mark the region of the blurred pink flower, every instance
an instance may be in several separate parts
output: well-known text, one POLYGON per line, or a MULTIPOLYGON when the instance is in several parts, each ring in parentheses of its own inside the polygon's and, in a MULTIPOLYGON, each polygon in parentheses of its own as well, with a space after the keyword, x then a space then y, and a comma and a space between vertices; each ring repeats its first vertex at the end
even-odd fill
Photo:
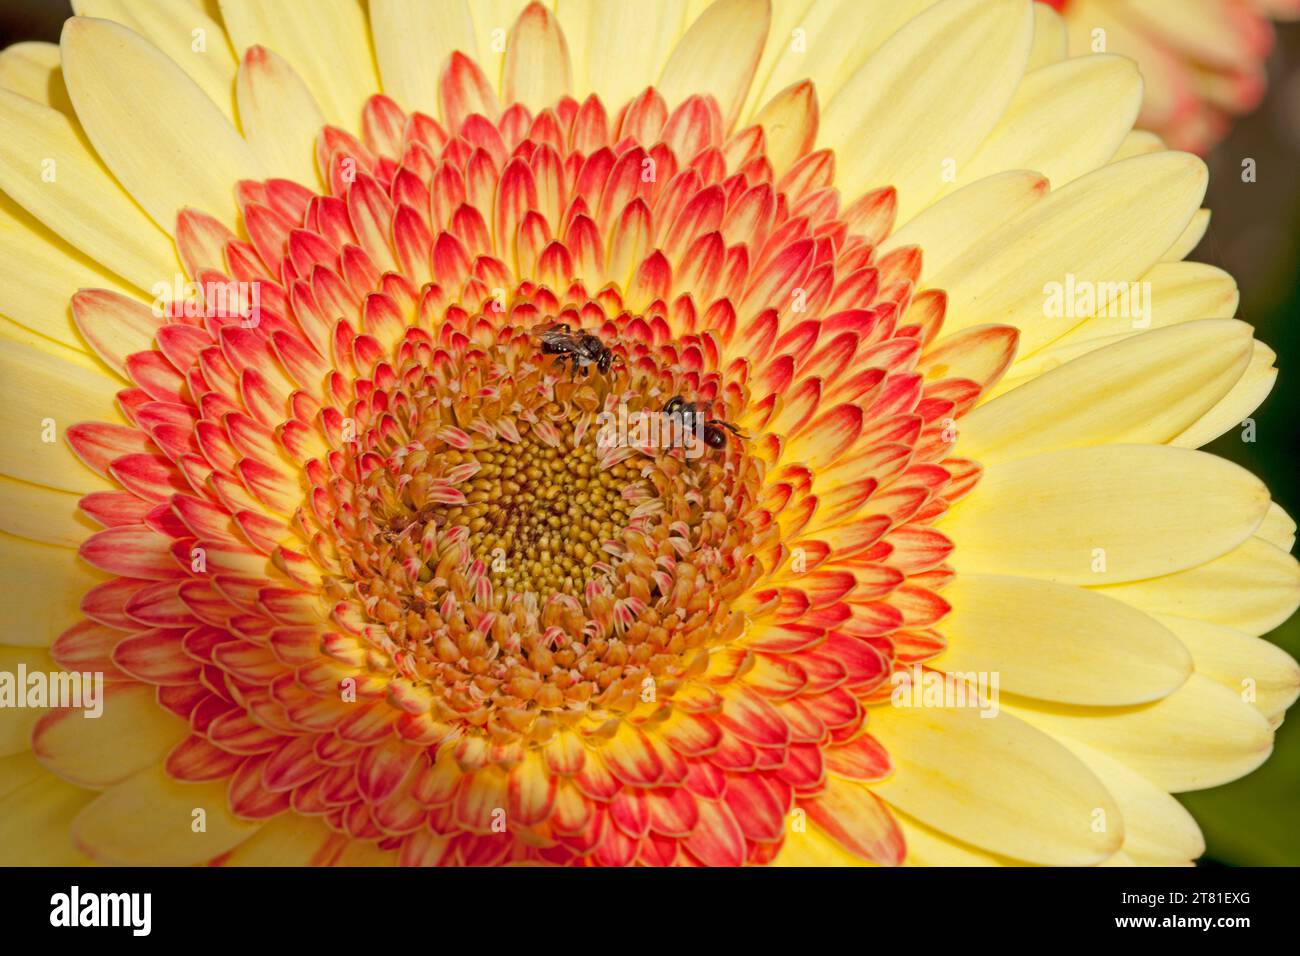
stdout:
POLYGON ((1265 61, 1273 47, 1274 33, 1271 21, 1300 18, 1300 0, 1040 0, 1062 13, 1068 27, 1070 55, 1106 51, 1131 57, 1139 63, 1145 82, 1145 96, 1138 124, 1161 135, 1171 147, 1205 152, 1225 136, 1233 118, 1256 109, 1266 89, 1265 61))

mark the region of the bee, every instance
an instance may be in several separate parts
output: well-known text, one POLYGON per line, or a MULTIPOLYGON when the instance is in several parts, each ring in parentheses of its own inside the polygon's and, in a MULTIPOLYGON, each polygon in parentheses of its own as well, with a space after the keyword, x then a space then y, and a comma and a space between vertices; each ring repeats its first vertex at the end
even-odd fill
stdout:
POLYGON ((668 415, 680 414, 683 418, 696 415, 698 412, 696 403, 692 403, 686 402, 679 394, 670 399, 663 407, 663 414, 668 415))
POLYGON ((609 372, 613 359, 613 354, 596 335, 571 329, 567 324, 557 324, 542 332, 540 336, 542 354, 558 356, 558 364, 562 365, 567 360, 571 360, 574 374, 593 365, 603 374, 609 372))
POLYGON ((727 435, 723 428, 740 438, 744 437, 738 428, 733 424, 717 419, 712 419, 705 423, 703 431, 704 442, 711 448, 722 449, 727 445, 727 435))
MULTIPOLYGON (((737 426, 717 418, 704 419, 702 433, 703 440, 708 447, 715 449, 723 449, 727 443, 727 430, 738 437, 744 437, 737 426)), ((705 413, 696 403, 687 401, 679 395, 670 399, 662 410, 665 415, 679 415, 687 428, 693 427, 695 420, 704 418, 705 413)))

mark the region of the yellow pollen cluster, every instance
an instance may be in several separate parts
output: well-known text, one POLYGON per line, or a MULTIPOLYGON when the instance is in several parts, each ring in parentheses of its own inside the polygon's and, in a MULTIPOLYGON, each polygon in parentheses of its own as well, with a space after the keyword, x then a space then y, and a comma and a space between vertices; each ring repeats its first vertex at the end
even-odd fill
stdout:
POLYGON ((509 593, 535 594, 541 601, 558 592, 580 598, 586 584, 607 569, 610 556, 603 551, 602 542, 620 539, 631 510, 622 490, 640 482, 635 467, 623 461, 602 469, 598 462, 594 431, 576 448, 567 435, 560 447, 552 447, 530 432, 517 444, 501 443, 494 449, 447 453, 449 467, 473 461, 480 467, 474 479, 465 485, 465 505, 439 506, 433 517, 440 527, 462 525, 468 529, 470 553, 486 565, 493 584, 509 593))

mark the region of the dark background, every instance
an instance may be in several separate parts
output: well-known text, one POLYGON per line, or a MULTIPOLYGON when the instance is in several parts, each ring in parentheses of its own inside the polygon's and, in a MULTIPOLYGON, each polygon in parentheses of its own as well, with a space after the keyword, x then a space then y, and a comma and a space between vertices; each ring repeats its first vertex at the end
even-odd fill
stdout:
MULTIPOLYGON (((1239 430, 1230 431, 1208 449, 1247 467, 1265 480, 1277 501, 1292 516, 1300 515, 1300 491, 1295 478, 1294 451, 1300 444, 1300 327, 1300 128, 1300 24, 1278 25, 1278 43, 1270 63, 1271 86, 1261 109, 1237 123, 1229 137, 1210 154, 1211 178, 1206 205, 1214 211, 1208 235, 1191 257, 1221 267, 1237 278, 1242 294, 1239 316, 1255 325, 1258 337, 1278 353, 1279 378, 1275 390, 1256 413, 1257 441, 1242 443, 1239 430), (1257 161, 1257 182, 1241 182, 1241 163, 1248 157, 1257 161)), ((1229 785, 1181 796, 1200 822, 1208 843, 1207 861, 1238 865, 1300 865, 1300 726, 1293 720, 1279 728, 1275 755, 1259 771, 1229 785)), ((0 47, 30 39, 57 42, 62 21, 72 13, 66 0, 0 0, 0 47)), ((1298 614, 1269 637, 1300 658, 1300 618, 1298 614)))

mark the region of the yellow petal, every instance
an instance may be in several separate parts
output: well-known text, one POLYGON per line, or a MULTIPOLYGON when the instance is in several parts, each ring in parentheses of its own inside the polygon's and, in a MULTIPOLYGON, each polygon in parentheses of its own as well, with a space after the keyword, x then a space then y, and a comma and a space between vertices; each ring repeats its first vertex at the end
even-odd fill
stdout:
POLYGON ((201 8, 179 4, 171 0, 74 0, 73 7, 78 16, 116 21, 146 39, 183 69, 213 102, 233 121, 235 116, 232 88, 237 62, 228 42, 224 28, 201 8))
POLYGON ((1300 605, 1300 564, 1288 553, 1259 538, 1251 537, 1229 553, 1199 566, 1170 575, 1106 587, 1101 592, 1125 601, 1150 613, 1174 615, 1201 620, 1255 635, 1263 634, 1285 621, 1300 605))
POLYGON ((1194 423, 1171 440, 1171 444, 1183 447, 1202 447, 1228 431, 1245 424, 1245 419, 1261 404, 1271 391, 1279 372, 1273 365, 1277 357, 1271 348, 1259 342, 1254 342, 1249 362, 1245 371, 1229 392, 1194 423))
POLYGON ((78 510, 79 495, 0 476, 0 531, 28 539, 68 548, 75 548, 101 527, 78 510))
POLYGON ((1026 74, 1004 116, 970 160, 958 168, 957 184, 965 184, 1007 169, 1032 169, 1046 176, 1057 189, 1102 165, 1110 159, 1133 126, 1141 103, 1142 85, 1136 62, 1118 56, 1091 56, 1061 61, 1026 74), (1080 116, 1088 116, 1089 122, 1079 122, 1080 116))
POLYGON ((766 39, 771 17, 770 0, 716 0, 691 26, 677 43, 660 76, 658 88, 671 109, 691 95, 712 95, 718 101, 725 129, 730 129, 737 119, 755 72, 766 39))
POLYGON ((1110 795, 1091 772, 1055 740, 1002 710, 993 718, 982 717, 980 708, 904 707, 886 706, 871 710, 871 732, 886 748, 897 767, 893 776, 872 788, 879 796, 930 827, 983 850, 1032 862, 1053 865, 1087 865, 1102 861, 1118 849, 1123 839, 1121 816, 1110 795), (1112 824, 1105 832, 1094 832, 1091 823, 1098 808, 1112 824))
POLYGON ((776 858, 772 861, 772 865, 787 867, 860 867, 866 865, 863 860, 844 850, 842 846, 810 821, 805 820, 801 828, 791 827, 776 858))
POLYGON ((746 115, 752 115, 760 104, 784 88, 807 79, 813 81, 822 104, 828 103, 870 56, 894 33, 935 0, 815 0, 811 3, 781 2, 774 5, 773 22, 746 115))
POLYGON ((83 287, 103 288, 127 294, 131 287, 59 237, 0 192, 0 312, 25 328, 76 351, 86 351, 86 346, 72 322, 69 301, 74 292, 83 287))
POLYGON ((477 55, 473 21, 465 0, 370 0, 370 19, 376 54, 384 92, 409 111, 420 111, 431 117, 439 116, 438 80, 452 51, 461 50, 474 59, 477 55))
POLYGON ((0 344, 0 378, 9 385, 5 401, 0 404, 0 425, 6 436, 0 447, 0 474, 75 493, 106 489, 112 486, 73 456, 63 437, 68 427, 82 421, 122 421, 114 403, 117 386, 110 378, 58 359, 41 350, 7 342, 0 344))
POLYGON ((1239 295, 1235 280, 1223 270, 1201 263, 1189 262, 1161 263, 1152 267, 1141 279, 1137 292, 1143 298, 1134 300, 1130 289, 1129 309, 1122 308, 1125 299, 1112 297, 1089 317, 1046 347, 1029 354, 1021 354, 1008 376, 992 392, 996 395, 1097 348, 1148 331, 1194 320, 1212 318, 1233 318, 1237 313, 1239 295), (1147 288, 1150 294, 1149 314, 1142 317, 1150 322, 1148 328, 1135 325, 1134 303, 1144 306, 1147 288))
POLYGON ((477 51, 477 60, 495 91, 500 92, 500 83, 509 30, 523 10, 531 0, 469 0, 468 6, 473 21, 476 40, 474 47, 477 51))
POLYGON ((949 298, 945 334, 973 325, 996 323, 1014 324, 1022 330, 1021 348, 1027 354, 1069 330, 1081 320, 1065 312, 1045 315, 1048 283, 1065 283, 1068 277, 1101 285, 1131 282, 1144 275, 1182 231, 1201 201, 1206 185, 1206 167, 1197 157, 1179 153, 1160 153, 1105 166, 1052 193, 982 239, 940 273, 927 277, 928 285, 948 290, 949 298))
POLYGON ((594 91, 610 109, 615 110, 656 82, 675 43, 687 26, 687 3, 683 0, 662 0, 652 5, 633 0, 557 0, 555 5, 572 57, 575 95, 582 100, 594 91))
POLYGON ((0 350, 15 346, 40 352, 66 365, 88 371, 98 376, 113 380, 116 373, 95 355, 65 345, 31 330, 0 314, 0 350))
POLYGON ((1034 8, 1034 36, 1026 71, 1032 71, 1063 60, 1067 57, 1068 40, 1065 22, 1057 12, 1044 4, 1037 4, 1034 8))
POLYGON ((1290 552, 1295 543, 1297 527, 1296 522, 1274 501, 1270 506, 1264 521, 1254 534, 1285 552, 1290 552))
POLYGON ((1269 507, 1268 489, 1244 468, 1204 453, 1164 446, 1118 445, 1055 451, 988 466, 976 493, 962 500, 941 520, 940 527, 957 545, 952 561, 960 572, 1023 575, 1076 584, 1097 585, 1151 578, 1190 568, 1226 554, 1252 535, 1269 507))
POLYGON ((398 856, 397 852, 380 848, 378 844, 362 841, 350 840, 345 842, 334 865, 342 867, 389 867, 397 865, 398 856))
POLYGON ((836 149, 839 189, 849 197, 876 186, 893 185, 897 188, 900 221, 922 208, 944 187, 945 164, 954 164, 958 171, 1002 117, 1023 75, 1033 34, 1032 8, 1015 0, 952 0, 927 9, 887 40, 830 100, 823 114, 822 143, 836 149), (898 122, 899 117, 924 117, 924 122, 898 122))
POLYGON ((1197 247, 1208 229, 1212 213, 1207 209, 1198 209, 1184 230, 1165 253, 1161 257, 1163 261, 1172 262, 1183 260, 1197 247))
POLYGON ((894 808, 893 812, 906 840, 907 850, 906 865, 929 867, 937 866, 984 867, 1016 865, 1027 865, 1021 861, 983 851, 930 827, 894 808))
POLYGON ((569 94, 572 87, 572 73, 567 45, 557 19, 541 5, 532 5, 524 11, 511 29, 503 65, 502 91, 506 102, 520 102, 535 112, 548 107, 569 94))
POLYGON ((261 825, 236 818, 229 809, 226 780, 190 784, 170 779, 161 767, 151 767, 105 791, 83 808, 71 824, 74 843, 96 861, 113 865, 139 865, 181 866, 204 863, 224 853, 254 834, 261 825), (196 810, 202 810, 205 829, 198 830, 196 810))
POLYGON ((309 89, 288 63, 273 51, 257 46, 247 49, 238 71, 237 94, 240 115, 246 139, 268 174, 290 179, 312 188, 318 188, 319 178, 315 157, 315 141, 325 124, 325 119, 309 89))
POLYGON ((1266 640, 1214 624, 1180 617, 1162 615, 1157 618, 1178 636, 1194 657, 1196 671, 1237 694, 1257 709, 1270 721, 1278 721, 1300 694, 1300 665, 1284 650, 1266 640))
POLYGON ((1048 181, 1037 173, 1020 170, 1005 172, 976 181, 940 199, 911 218, 879 245, 881 256, 897 248, 914 245, 922 249, 924 274, 928 276, 942 273, 952 262, 996 228, 1029 208, 1048 194, 1048 181))
POLYGON ((1192 658, 1176 637, 1149 616, 1127 605, 1090 590, 1036 579, 994 575, 960 574, 942 593, 954 609, 943 625, 948 648, 931 665, 946 672, 999 672, 1001 691, 1052 701, 1103 706, 1145 703, 1164 697, 1180 686, 1192 672, 1192 658))
MULTIPOLYGON (((823 31, 808 31, 807 26, 819 8, 834 8, 845 0, 790 0, 773 4, 771 23, 755 75, 741 113, 741 126, 749 126, 759 108, 781 90, 805 78, 817 82, 808 70, 816 67, 816 63, 806 56, 809 43, 816 44, 824 35, 823 31), (790 80, 780 84, 772 82, 774 72, 787 55, 797 53, 806 69, 800 71, 798 80, 790 80)), ((827 92, 823 85, 817 83, 819 97, 827 92)), ((862 0, 858 7, 874 4, 874 0, 862 0)), ((873 18, 868 14, 861 17, 861 22, 868 22, 873 18)), ((561 10, 571 0, 558 0, 561 10)), ((591 4, 594 0, 579 0, 591 4)))
POLYGON ((81 710, 67 710, 41 724, 33 736, 32 750, 46 768, 63 779, 80 786, 99 789, 118 783, 163 760, 168 752, 189 733, 189 723, 159 706, 155 688, 141 683, 109 687, 104 695, 102 712, 99 717, 87 718, 81 710))
POLYGON ((1077 756, 1095 773, 1115 799, 1123 817, 1125 837, 1121 852, 1136 864, 1162 866, 1183 865, 1201 856, 1205 850, 1204 840, 1194 819, 1178 801, 1141 774, 1105 753, 1068 738, 1058 737, 1061 743, 1077 756))
POLYGON ((223 862, 230 866, 309 866, 332 862, 332 851, 340 848, 347 838, 335 833, 320 818, 288 813, 273 818, 255 834, 237 846, 223 862))
POLYGON ((8 624, 4 632, 4 640, 10 644, 47 648, 59 634, 83 618, 78 607, 87 590, 109 578, 79 559, 75 550, 34 542, 0 532, 0 581, 4 581, 5 603, 9 610, 8 624))
POLYGON ((221 13, 236 54, 241 58, 249 47, 260 44, 280 54, 304 80, 329 122, 350 130, 358 126, 366 99, 379 91, 379 80, 371 50, 364 6, 359 0, 314 0, 308 13, 294 4, 268 3, 257 0, 220 0, 221 13))
POLYGON ((57 109, 70 117, 73 113, 62 78, 59 49, 56 44, 41 42, 22 42, 0 49, 0 87, 17 93, 45 106, 57 109))
POLYGON ((71 842, 69 827, 76 814, 95 796, 93 792, 70 785, 46 771, 28 752, 0 758, 0 866, 81 866, 90 862, 71 842))
POLYGON ((752 121, 763 128, 767 149, 767 157, 777 175, 781 175, 800 158, 811 150, 816 136, 819 112, 816 88, 810 83, 800 83, 787 88, 779 93, 758 112, 752 121))
POLYGON ((1025 701, 1003 702, 1004 708, 1045 731, 1081 742, 1121 762, 1170 793, 1212 787, 1239 778, 1259 766, 1272 751, 1273 733, 1264 717, 1236 694, 1200 674, 1194 674, 1182 687, 1161 701, 1138 707, 1114 708, 1084 708, 1025 701))
MULTIPOLYGON (((65 23, 62 38, 64 72, 71 99, 91 144, 115 176, 160 227, 171 233, 179 210, 190 205, 231 223, 236 220, 235 183, 242 178, 265 179, 257 159, 223 113, 177 65, 145 40, 121 25, 105 20, 73 18, 65 23)), ((169 281, 170 274, 154 281, 169 281)))
POLYGON ((1161 138, 1154 133, 1144 130, 1133 130, 1125 138, 1123 142, 1112 158, 1113 163, 1132 157, 1165 150, 1167 147, 1161 138))
POLYGON ((0 121, 6 132, 0 140, 0 183, 8 195, 66 241, 143 290, 161 282, 168 282, 180 270, 177 256, 168 236, 153 223, 112 178, 84 143, 74 122, 65 114, 5 90, 0 90, 0 121))
MULTIPOLYGON (((1235 279, 1222 269, 1199 262, 1161 262, 1152 267, 1140 280, 1150 284, 1152 291, 1152 327, 1162 327, 1202 318, 1232 318, 1237 316, 1240 296, 1235 279)), ((1102 336, 1132 330, 1132 319, 1124 316, 1096 315, 1060 341, 1064 342, 1075 337, 1102 336)))
POLYGON ((1164 443, 1174 438, 1211 410, 1241 378, 1250 360, 1253 336, 1250 326, 1239 321, 1214 319, 1181 324, 1128 337, 1055 368, 973 410, 960 424, 961 453, 981 461, 1017 458, 1049 450, 1113 443, 1164 443))

